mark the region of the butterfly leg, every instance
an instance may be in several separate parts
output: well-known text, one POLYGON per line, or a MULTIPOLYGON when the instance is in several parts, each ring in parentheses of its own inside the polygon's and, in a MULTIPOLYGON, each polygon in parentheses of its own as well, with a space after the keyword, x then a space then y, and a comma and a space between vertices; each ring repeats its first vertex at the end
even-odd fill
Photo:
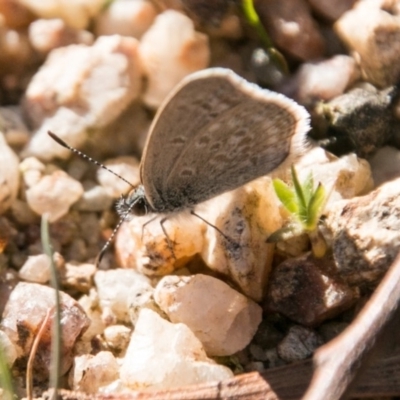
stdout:
POLYGON ((232 245, 233 245, 234 249, 237 249, 241 246, 230 237, 223 232, 219 228, 212 224, 196 213, 192 210, 191 209, 190 213, 200 219, 208 225, 213 228, 220 234, 232 245))
POLYGON ((173 248, 173 244, 165 228, 164 223, 167 221, 168 217, 165 217, 160 220, 160 224, 167 241, 168 246, 171 252, 174 259, 176 260, 176 256, 173 248))
POLYGON ((155 216, 146 222, 142 225, 141 240, 142 242, 143 240, 144 230, 147 225, 154 221, 157 217, 157 215, 155 216))

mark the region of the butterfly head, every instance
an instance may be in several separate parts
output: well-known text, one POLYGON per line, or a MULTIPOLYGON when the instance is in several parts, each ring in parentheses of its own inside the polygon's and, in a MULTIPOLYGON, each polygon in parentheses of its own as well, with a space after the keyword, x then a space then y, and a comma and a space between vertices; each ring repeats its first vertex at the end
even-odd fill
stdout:
POLYGON ((117 212, 122 219, 126 219, 129 215, 142 216, 152 211, 152 208, 148 201, 146 197, 145 192, 143 185, 139 185, 138 187, 134 189, 125 197, 121 196, 116 205, 117 212))

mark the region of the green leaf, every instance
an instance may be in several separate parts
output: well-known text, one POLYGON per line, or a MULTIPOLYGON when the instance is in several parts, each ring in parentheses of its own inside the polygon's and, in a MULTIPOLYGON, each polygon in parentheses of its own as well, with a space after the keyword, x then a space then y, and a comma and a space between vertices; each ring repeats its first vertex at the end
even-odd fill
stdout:
POLYGON ((307 207, 307 203, 304 194, 302 186, 299 181, 296 170, 295 169, 293 165, 292 165, 291 169, 293 185, 294 185, 294 189, 297 197, 297 201, 298 207, 297 215, 300 221, 300 222, 304 224, 308 220, 307 207))
POLYGON ((299 201, 299 206, 302 207, 306 207, 306 203, 302 187, 300 183, 298 178, 297 173, 293 165, 292 164, 291 169, 292 179, 295 192, 299 201))
POLYGON ((312 172, 310 172, 303 183, 301 185, 303 190, 303 194, 305 199, 305 203, 308 204, 310 201, 313 195, 314 187, 314 181, 312 172))
POLYGON ((0 388, 2 388, 2 400, 13 400, 14 396, 14 390, 11 373, 4 354, 4 350, 0 345, 0 388))
POLYGON ((312 230, 316 229, 318 222, 327 198, 325 189, 323 185, 319 183, 317 188, 314 193, 308 205, 308 214, 307 229, 312 230))
MULTIPOLYGON (((318 222, 327 198, 325 189, 320 182, 314 191, 314 181, 312 173, 308 174, 304 182, 300 183, 295 167, 292 165, 291 170, 292 174, 293 188, 291 188, 285 183, 279 179, 274 179, 273 183, 275 191, 279 199, 287 210, 291 213, 299 225, 301 225, 302 229, 309 232, 317 228, 318 222)), ((276 233, 280 238, 281 233, 276 233)), ((275 241, 274 236, 270 240, 275 241)))
POLYGON ((298 210, 297 198, 292 188, 289 187, 286 183, 279 179, 273 179, 273 185, 274 189, 279 199, 288 211, 293 214, 297 214, 298 210))

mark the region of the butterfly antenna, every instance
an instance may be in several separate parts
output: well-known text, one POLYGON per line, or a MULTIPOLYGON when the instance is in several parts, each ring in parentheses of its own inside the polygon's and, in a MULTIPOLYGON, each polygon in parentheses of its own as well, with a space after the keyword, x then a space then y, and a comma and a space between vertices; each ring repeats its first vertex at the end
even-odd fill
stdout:
POLYGON ((96 258, 95 262, 96 268, 99 268, 100 263, 103 257, 105 252, 115 238, 117 232, 121 226, 124 221, 126 220, 130 213, 133 208, 139 199, 136 201, 132 202, 129 206, 126 212, 123 214, 118 223, 112 232, 110 236, 100 251, 96 258))
POLYGON ((116 176, 129 185, 134 189, 134 185, 107 167, 103 164, 99 162, 80 151, 73 147, 72 147, 65 142, 59 137, 55 134, 50 131, 48 131, 48 135, 60 145, 81 157, 82 158, 106 170, 116 176))

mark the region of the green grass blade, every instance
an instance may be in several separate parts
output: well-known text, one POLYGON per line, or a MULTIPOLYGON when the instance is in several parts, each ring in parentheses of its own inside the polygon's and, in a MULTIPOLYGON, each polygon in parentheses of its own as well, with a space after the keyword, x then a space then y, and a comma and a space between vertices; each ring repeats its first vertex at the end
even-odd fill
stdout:
POLYGON ((291 171, 293 184, 295 193, 297 198, 298 210, 297 215, 299 220, 302 224, 306 224, 308 219, 308 209, 302 186, 299 181, 297 173, 294 166, 292 164, 291 171))
POLYGON ((273 48, 272 42, 269 37, 269 36, 261 23, 258 15, 254 7, 253 0, 242 0, 242 7, 245 17, 249 24, 255 28, 259 36, 264 43, 267 48, 273 48))
POLYGON ((277 196, 286 209, 293 214, 295 214, 298 212, 298 208, 297 199, 293 189, 289 187, 286 183, 279 179, 273 179, 273 185, 274 189, 277 196))
POLYGON ((305 199, 305 203, 308 204, 310 201, 313 195, 314 189, 314 183, 313 174, 310 172, 302 184, 303 194, 305 199))
POLYGON ((51 284, 55 293, 55 314, 52 336, 52 356, 50 374, 50 387, 54 389, 53 395, 53 399, 56 400, 60 381, 60 372, 61 342, 62 338, 60 310, 60 300, 57 270, 53 258, 53 253, 50 241, 49 226, 46 215, 43 214, 41 222, 41 239, 44 252, 49 258, 51 262, 51 284))
POLYGON ((256 10, 254 6, 253 0, 242 0, 242 5, 243 13, 247 21, 256 31, 258 35, 263 43, 265 48, 267 49, 267 53, 273 62, 276 67, 286 76, 289 72, 288 65, 285 58, 282 53, 277 50, 274 46, 272 41, 269 36, 266 30, 260 20, 256 10))
POLYGON ((317 225, 327 198, 325 189, 323 185, 319 183, 317 188, 314 193, 308 205, 308 214, 307 229, 312 230, 316 229, 317 225))
POLYGON ((14 391, 11 374, 4 355, 3 349, 0 345, 0 387, 2 388, 3 392, 1 396, 2 399, 7 400, 13 400, 14 396, 14 391))
POLYGON ((299 181, 297 173, 294 166, 292 164, 291 168, 292 180, 295 192, 299 202, 299 206, 303 208, 306 208, 306 202, 302 187, 299 181))

